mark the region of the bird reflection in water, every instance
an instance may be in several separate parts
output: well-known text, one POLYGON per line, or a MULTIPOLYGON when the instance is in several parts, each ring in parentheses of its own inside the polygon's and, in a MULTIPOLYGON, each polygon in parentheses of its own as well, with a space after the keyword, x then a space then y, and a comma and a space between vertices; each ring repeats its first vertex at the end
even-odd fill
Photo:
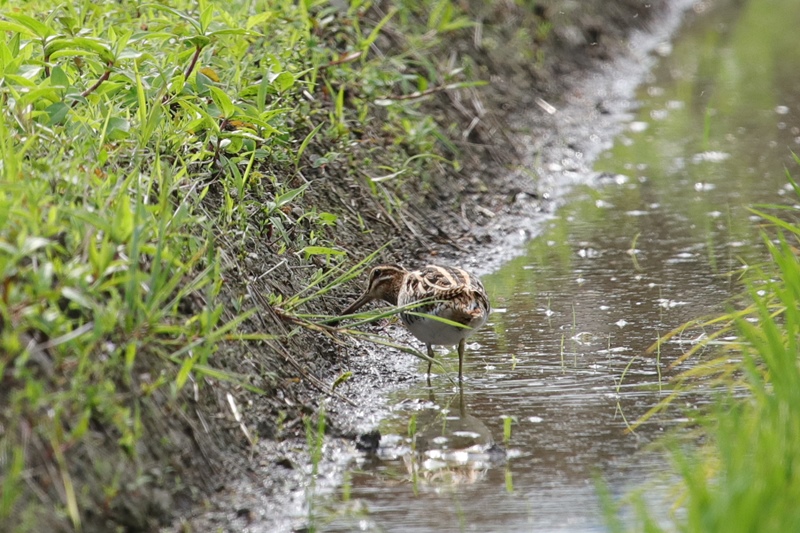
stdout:
MULTIPOLYGON (((476 483, 485 477, 487 471, 493 466, 505 462, 506 456, 505 450, 495 442, 490 429, 481 419, 467 413, 463 388, 459 389, 441 409, 427 409, 415 414, 409 425, 410 433, 405 446, 388 455, 396 457, 401 454, 408 478, 418 489, 421 485, 436 489, 476 483)), ((429 391, 429 399, 432 405, 438 407, 433 391, 429 391)))

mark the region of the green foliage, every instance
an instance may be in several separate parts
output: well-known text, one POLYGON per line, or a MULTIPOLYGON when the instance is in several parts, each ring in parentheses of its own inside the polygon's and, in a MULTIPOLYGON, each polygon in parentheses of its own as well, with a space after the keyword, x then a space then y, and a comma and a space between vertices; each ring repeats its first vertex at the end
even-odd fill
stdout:
MULTIPOLYGON (((100 516, 124 488, 120 479, 84 470, 70 459, 100 427, 111 446, 136 469, 137 444, 144 434, 143 412, 156 395, 178 402, 186 385, 238 378, 212 364, 221 341, 268 338, 238 331, 253 310, 227 314, 217 298, 222 286, 221 240, 230 247, 266 236, 281 254, 292 252, 297 261, 323 260, 328 268, 317 270, 305 292, 286 299, 287 311, 325 294, 354 275, 346 253, 332 238, 340 216, 303 203, 315 184, 304 176, 339 162, 368 173, 363 154, 374 152, 381 169, 409 179, 443 156, 434 139, 445 139, 434 122, 417 114, 422 91, 434 86, 450 90, 469 85, 459 69, 445 68, 428 55, 444 35, 470 25, 449 0, 413 7, 429 21, 416 33, 410 30, 409 6, 374 14, 370 2, 353 1, 343 7, 319 1, 258 0, 251 2, 75 2, 31 0, 0 15, 0 320, 0 522, 18 518, 20 529, 41 529, 36 517, 51 516, 81 530, 88 507, 100 516), (375 53, 386 26, 396 23, 409 41, 398 58, 375 53), (39 489, 45 500, 29 491, 29 471, 39 468, 49 473, 39 489), (106 498, 102 501, 82 484, 95 476, 106 498)), ((379 197, 396 204, 405 179, 388 184, 370 183, 379 197)))
POLYGON ((800 264, 792 247, 781 237, 778 243, 767 242, 777 271, 762 276, 749 291, 757 309, 753 316, 757 323, 739 319, 738 326, 745 346, 743 366, 751 396, 746 401, 729 396, 721 400, 708 427, 712 450, 686 454, 677 447, 673 455, 677 469, 686 484, 686 528, 691 531, 792 531, 800 527, 800 511, 796 504, 800 495, 800 372, 797 365, 797 340, 800 333, 800 292, 796 281, 800 279, 800 264), (780 317, 775 316, 775 309, 781 310, 780 317), (778 281, 769 278, 778 273, 778 281))
MULTIPOLYGON (((668 443, 675 471, 681 479, 683 495, 679 501, 682 511, 674 520, 679 530, 698 532, 796 531, 800 526, 800 413, 800 367, 798 363, 798 340, 800 336, 800 263, 797 252, 800 224, 788 218, 786 208, 769 206, 785 214, 779 217, 762 210, 755 211, 772 224, 772 229, 763 237, 772 260, 770 264, 750 272, 748 280, 748 298, 752 303, 742 312, 732 313, 724 319, 735 324, 740 339, 736 345, 742 354, 735 373, 727 371, 723 375, 729 390, 721 395, 711 413, 696 418, 708 441, 699 448, 687 446, 675 437, 668 443)), ((641 497, 635 497, 634 502, 641 527, 649 531, 664 531, 656 524, 641 497)), ((615 506, 605 493, 604 506, 614 531, 622 531, 615 506)))
POLYGON ((326 415, 324 409, 320 408, 316 418, 316 425, 312 418, 308 416, 303 419, 305 430, 307 447, 309 451, 312 469, 311 476, 311 482, 307 490, 309 494, 308 499, 310 503, 308 511, 308 520, 309 524, 308 529, 312 532, 317 531, 314 504, 315 500, 314 493, 319 472, 319 466, 323 458, 323 446, 325 441, 326 421, 326 415))

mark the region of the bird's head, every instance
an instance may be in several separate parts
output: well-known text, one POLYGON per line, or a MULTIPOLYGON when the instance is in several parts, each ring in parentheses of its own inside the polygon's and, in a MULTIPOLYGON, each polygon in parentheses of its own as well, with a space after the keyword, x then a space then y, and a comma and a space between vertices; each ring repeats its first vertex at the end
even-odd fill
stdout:
POLYGON ((374 300, 382 300, 392 305, 396 305, 401 283, 404 277, 408 273, 405 269, 397 265, 387 264, 383 264, 373 268, 370 272, 365 292, 352 304, 340 313, 342 315, 352 314, 364 305, 374 300))

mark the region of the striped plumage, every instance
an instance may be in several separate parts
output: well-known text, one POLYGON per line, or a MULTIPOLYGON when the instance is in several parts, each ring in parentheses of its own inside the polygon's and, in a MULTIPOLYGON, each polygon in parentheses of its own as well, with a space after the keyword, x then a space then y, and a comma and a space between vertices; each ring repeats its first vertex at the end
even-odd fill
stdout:
MULTIPOLYGON (((459 361, 459 380, 462 379, 463 358, 465 339, 486 322, 490 309, 489 301, 482 283, 478 278, 459 268, 430 265, 418 270, 408 271, 399 266, 386 264, 377 266, 371 270, 366 290, 353 304, 343 311, 343 315, 350 314, 372 300, 381 300, 402 307, 418 302, 428 301, 400 314, 401 319, 412 334, 426 344, 429 357, 434 358, 433 345, 458 345, 459 361), (458 327, 423 315, 434 315, 466 326, 458 327)), ((430 375, 431 366, 430 362, 427 370, 430 375)))

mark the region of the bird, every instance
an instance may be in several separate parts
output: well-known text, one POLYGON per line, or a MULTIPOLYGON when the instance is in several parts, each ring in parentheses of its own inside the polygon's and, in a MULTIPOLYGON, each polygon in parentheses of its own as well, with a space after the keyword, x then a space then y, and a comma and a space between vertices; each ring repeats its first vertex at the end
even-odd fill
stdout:
POLYGON ((432 345, 457 345, 459 358, 459 383, 462 383, 465 339, 486 323, 491 307, 485 288, 479 278, 458 267, 429 265, 417 270, 408 270, 396 264, 382 264, 371 268, 365 292, 348 307, 342 311, 340 315, 350 315, 372 300, 380 300, 403 308, 412 304, 420 304, 400 312, 401 321, 414 336, 425 344, 429 358, 428 375, 429 380, 434 355, 432 345), (425 315, 430 315, 458 323, 462 328, 425 315))

